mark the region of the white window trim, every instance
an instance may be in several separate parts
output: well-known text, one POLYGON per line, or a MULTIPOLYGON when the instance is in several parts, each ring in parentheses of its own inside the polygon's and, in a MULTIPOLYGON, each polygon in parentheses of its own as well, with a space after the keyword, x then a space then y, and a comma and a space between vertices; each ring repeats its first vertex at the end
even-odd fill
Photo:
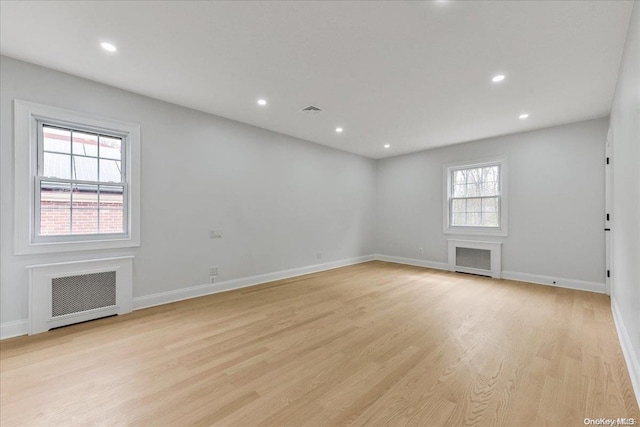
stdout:
POLYGON ((471 235, 504 236, 508 236, 508 190, 507 179, 508 173, 506 156, 498 156, 500 157, 486 158, 477 160, 456 162, 443 165, 443 181, 444 185, 443 196, 443 233, 448 234, 471 235), (501 190, 499 215, 500 219, 500 227, 471 227, 451 226, 450 223, 449 201, 451 196, 451 170, 477 167, 500 164, 500 186, 501 190))
POLYGON ((14 103, 14 172, 15 176, 14 199, 14 250, 16 255, 110 249, 140 246, 140 125, 134 124, 16 99, 14 103), (38 136, 37 121, 51 120, 57 123, 64 123, 70 126, 89 127, 107 132, 118 132, 127 136, 124 159, 128 173, 128 200, 127 237, 106 239, 98 234, 94 240, 39 242, 34 240, 35 182, 37 171, 37 142, 38 136))

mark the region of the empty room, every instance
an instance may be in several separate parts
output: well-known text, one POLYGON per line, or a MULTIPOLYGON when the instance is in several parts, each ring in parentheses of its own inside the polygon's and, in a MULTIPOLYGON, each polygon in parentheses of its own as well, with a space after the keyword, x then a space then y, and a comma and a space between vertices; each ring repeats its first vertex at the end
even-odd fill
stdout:
POLYGON ((631 426, 640 424, 640 1, 460 1, 2 1, 0 14, 0 426, 243 426, 631 426))

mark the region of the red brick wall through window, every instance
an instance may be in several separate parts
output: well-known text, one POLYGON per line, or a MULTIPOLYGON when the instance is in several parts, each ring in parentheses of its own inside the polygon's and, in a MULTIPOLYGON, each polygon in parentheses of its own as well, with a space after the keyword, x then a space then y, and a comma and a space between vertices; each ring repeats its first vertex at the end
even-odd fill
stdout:
POLYGON ((99 205, 97 194, 77 192, 73 194, 73 204, 71 200, 70 193, 58 190, 53 191, 42 190, 41 194, 40 235, 97 234, 120 233, 124 232, 123 198, 122 194, 115 194, 101 193, 99 205))

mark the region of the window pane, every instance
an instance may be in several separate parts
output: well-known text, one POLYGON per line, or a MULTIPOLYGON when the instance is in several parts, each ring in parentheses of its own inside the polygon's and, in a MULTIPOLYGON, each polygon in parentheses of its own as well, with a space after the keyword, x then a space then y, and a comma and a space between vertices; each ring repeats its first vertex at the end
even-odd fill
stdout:
POLYGON ((107 160, 100 158, 100 182, 122 182, 121 163, 120 161, 112 160, 107 160))
POLYGON ((466 192, 466 185, 455 185, 454 188, 453 196, 456 197, 463 197, 467 195, 466 192))
POLYGON ((75 207, 72 211, 72 234, 98 234, 98 209, 75 209, 75 207))
POLYGON ((479 186, 478 184, 468 184, 467 187, 467 196, 478 196, 480 195, 479 186))
POLYGON ((481 184, 480 195, 483 196, 490 196, 497 195, 498 193, 498 186, 497 182, 493 181, 489 181, 481 184))
POLYGON ((71 230, 72 234, 94 234, 98 233, 98 186, 95 185, 73 184, 72 201, 72 217, 71 230))
POLYGON ((124 194, 124 188, 116 186, 100 186, 99 229, 100 227, 99 233, 124 233, 124 212, 123 208, 124 194))
POLYGON ((73 154, 90 156, 94 156, 94 157, 98 155, 97 146, 97 136, 95 135, 79 132, 73 131, 73 154))
POLYGON ((42 181, 40 184, 40 200, 41 208, 60 208, 69 209, 71 204, 71 185, 66 183, 48 182, 42 181))
MULTIPOLYGON (((94 145, 88 142, 82 143, 82 147, 87 156, 96 157, 98 156, 98 149, 97 145, 94 145)), ((80 153, 75 153, 74 151, 74 154, 82 154, 80 153)))
POLYGON ((85 157, 73 156, 74 166, 74 179, 80 180, 91 181, 98 181, 98 167, 97 158, 85 157))
POLYGON ((481 212, 481 200, 483 199, 475 198, 473 199, 467 199, 467 212, 481 212))
POLYGON ((73 185, 72 204, 72 209, 98 209, 98 185, 92 185, 76 184, 73 185))
POLYGON ((490 212, 494 213, 498 211, 498 199, 497 197, 495 198, 490 198, 482 199, 482 211, 486 213, 486 212, 490 212))
POLYGON ((497 213, 484 213, 483 216, 483 223, 482 225, 486 227, 497 227, 499 226, 498 221, 498 217, 497 213))
POLYGON ((453 212, 466 212, 467 208, 466 209, 466 204, 467 200, 465 199, 454 199, 452 202, 452 208, 453 212))
POLYGON ((466 213, 454 213, 452 216, 452 225, 457 226, 462 226, 466 224, 466 213))
POLYGON ((40 184, 40 235, 48 236, 49 235, 68 235, 70 232, 70 214, 71 188, 70 184, 43 181, 40 184))
POLYGON ((467 225, 471 226, 475 226, 482 225, 481 220, 481 213, 468 213, 467 216, 467 225))
POLYGON ((489 167, 483 168, 483 173, 484 181, 498 181, 498 166, 493 166, 489 167))
POLYGON ((121 160, 121 156, 122 140, 119 138, 114 138, 110 137, 100 136, 100 157, 105 158, 117 160, 121 160))
POLYGON ((454 173, 453 182, 455 185, 466 184, 466 171, 462 170, 458 170, 453 172, 454 173))
POLYGON ((124 233, 124 214, 122 209, 107 209, 103 210, 99 211, 100 222, 99 220, 100 228, 99 232, 104 234, 109 233, 124 233))
POLYGON ((481 176, 482 176, 480 168, 474 168, 472 169, 468 169, 467 172, 467 182, 471 184, 473 184, 478 183, 482 181, 481 176))
POLYGON ((43 147, 44 151, 49 151, 63 153, 70 153, 71 147, 71 135, 70 131, 47 126, 43 126, 43 147))
POLYGON ((40 211, 40 235, 44 236, 61 235, 68 235, 70 232, 70 225, 71 209, 67 208, 54 208, 42 207, 40 211))
POLYGON ((43 165, 43 176, 48 177, 52 177, 65 179, 69 179, 71 176, 71 156, 63 154, 54 154, 45 152, 43 155, 44 164, 43 165))
POLYGON ((100 209, 123 209, 123 198, 124 188, 119 186, 108 186, 100 185, 100 209))

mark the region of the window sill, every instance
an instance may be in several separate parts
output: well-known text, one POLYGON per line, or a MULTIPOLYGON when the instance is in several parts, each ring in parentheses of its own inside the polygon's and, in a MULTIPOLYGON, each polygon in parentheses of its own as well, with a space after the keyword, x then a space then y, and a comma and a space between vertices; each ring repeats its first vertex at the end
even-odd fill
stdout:
POLYGON ((508 231, 505 229, 478 228, 475 227, 458 227, 454 228, 447 228, 443 230, 443 234, 469 235, 500 236, 504 237, 508 236, 508 231))
POLYGON ((126 238, 120 239, 98 240, 86 241, 64 242, 33 243, 22 245, 17 245, 15 249, 15 255, 22 255, 39 254, 73 252, 80 251, 103 250, 136 247, 140 247, 139 239, 126 238))

